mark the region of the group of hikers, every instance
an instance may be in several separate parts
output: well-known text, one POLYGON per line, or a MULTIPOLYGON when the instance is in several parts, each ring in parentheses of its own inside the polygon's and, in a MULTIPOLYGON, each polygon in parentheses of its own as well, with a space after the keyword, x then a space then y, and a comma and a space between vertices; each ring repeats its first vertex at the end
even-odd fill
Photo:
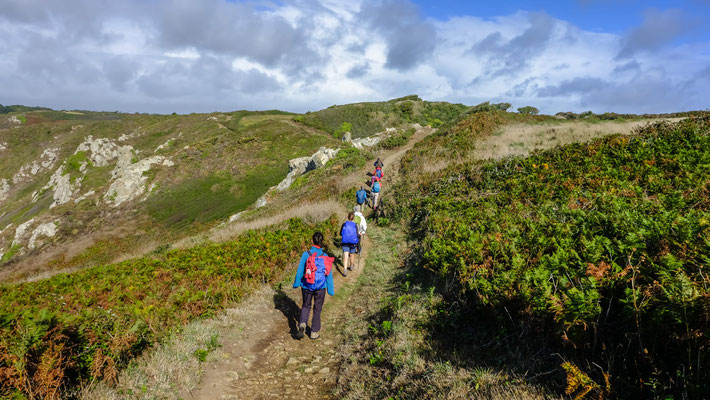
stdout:
MULTIPOLYGON (((304 338, 309 317, 312 311, 312 320, 310 334, 311 340, 320 338, 321 322, 321 314, 326 292, 330 295, 334 295, 334 284, 332 270, 334 257, 330 257, 323 251, 324 237, 321 232, 315 232, 312 237, 312 247, 303 253, 300 259, 293 287, 301 288, 303 300, 296 335, 298 339, 304 338)), ((348 215, 340 230, 341 242, 343 253, 342 263, 343 267, 342 276, 347 277, 348 271, 352 271, 354 266, 359 267, 359 256, 362 251, 362 244, 367 228, 367 223, 363 213, 366 204, 376 213, 381 189, 381 182, 384 175, 382 169, 385 165, 378 157, 374 164, 376 170, 371 174, 369 183, 370 191, 365 190, 362 185, 356 193, 356 204, 348 215), (355 260, 356 254, 358 258, 357 265, 355 260)))

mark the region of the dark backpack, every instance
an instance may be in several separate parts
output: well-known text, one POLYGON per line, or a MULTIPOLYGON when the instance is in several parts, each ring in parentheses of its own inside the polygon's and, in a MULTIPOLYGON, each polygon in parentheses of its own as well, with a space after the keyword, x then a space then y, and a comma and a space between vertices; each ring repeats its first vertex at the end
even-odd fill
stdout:
POLYGON ((363 189, 361 189, 356 192, 356 199, 358 204, 362 204, 366 201, 367 197, 367 192, 363 189))
POLYGON ((326 285, 326 278, 331 272, 334 259, 333 257, 327 257, 324 252, 323 255, 318 255, 317 252, 312 252, 308 251, 309 256, 307 260, 302 281, 302 288, 313 291, 323 289, 326 285))
POLYGON ((347 244, 358 244, 358 231, 356 223, 352 221, 346 221, 343 225, 341 231, 342 239, 342 243, 347 244))

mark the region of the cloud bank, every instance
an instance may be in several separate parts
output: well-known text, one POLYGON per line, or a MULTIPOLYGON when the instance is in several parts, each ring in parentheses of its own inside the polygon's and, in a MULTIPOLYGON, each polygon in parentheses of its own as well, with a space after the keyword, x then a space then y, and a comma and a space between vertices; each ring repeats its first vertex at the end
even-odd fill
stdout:
POLYGON ((517 13, 491 18, 463 15, 445 20, 426 18, 410 0, 353 1, 331 0, 287 0, 280 3, 213 0, 130 0, 119 2, 104 0, 0 0, 0 103, 50 106, 59 109, 84 109, 135 112, 181 113, 275 108, 301 112, 349 102, 381 100, 416 93, 426 99, 476 104, 486 100, 512 102, 514 107, 533 105, 548 113, 567 111, 666 112, 709 108, 706 93, 710 92, 710 42, 680 41, 700 25, 682 10, 645 10, 640 25, 622 34, 587 31, 543 11, 517 13))

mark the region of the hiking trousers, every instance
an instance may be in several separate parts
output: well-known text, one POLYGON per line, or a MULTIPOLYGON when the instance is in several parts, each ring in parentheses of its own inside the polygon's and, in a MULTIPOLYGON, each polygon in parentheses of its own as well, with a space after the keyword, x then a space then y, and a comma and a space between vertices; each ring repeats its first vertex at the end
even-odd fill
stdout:
POLYGON ((321 328, 321 313, 324 302, 326 292, 325 288, 315 291, 308 290, 302 288, 302 296, 303 300, 299 322, 299 324, 307 324, 311 310, 311 306, 313 309, 313 314, 311 328, 311 332, 319 332, 321 328))

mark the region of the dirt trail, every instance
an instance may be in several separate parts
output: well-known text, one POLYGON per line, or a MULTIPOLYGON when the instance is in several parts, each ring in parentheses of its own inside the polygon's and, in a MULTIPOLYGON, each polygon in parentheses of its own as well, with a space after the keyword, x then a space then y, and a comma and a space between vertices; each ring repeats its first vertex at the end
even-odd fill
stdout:
MULTIPOLYGON (((334 273, 336 296, 327 296, 322 316, 323 325, 320 339, 312 340, 307 337, 301 340, 294 339, 301 302, 300 289, 291 289, 291 282, 287 282, 281 289, 264 288, 237 308, 247 322, 243 327, 235 327, 221 333, 220 341, 223 346, 218 351, 218 362, 207 363, 199 388, 183 395, 184 399, 290 399, 303 398, 306 392, 309 398, 329 398, 337 378, 340 355, 336 352, 345 334, 341 328, 344 322, 358 312, 349 306, 352 293, 347 290, 356 280, 365 267, 368 250, 373 243, 366 237, 358 267, 346 277, 342 276, 342 265, 339 261, 343 253, 331 243, 326 251, 335 256, 338 269, 334 273)), ((421 128, 406 145, 390 152, 382 152, 381 158, 384 163, 388 181, 397 174, 399 161, 406 151, 433 131, 429 128, 421 128)), ((352 174, 342 181, 353 182, 363 181, 372 165, 372 159, 363 170, 352 174)))

